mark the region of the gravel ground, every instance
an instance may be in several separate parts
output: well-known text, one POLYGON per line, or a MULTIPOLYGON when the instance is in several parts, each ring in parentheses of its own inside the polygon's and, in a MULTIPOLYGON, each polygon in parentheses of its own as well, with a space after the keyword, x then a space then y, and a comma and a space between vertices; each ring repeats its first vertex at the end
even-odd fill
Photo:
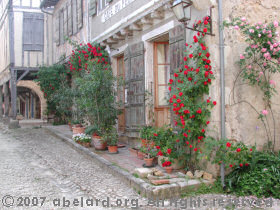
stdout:
MULTIPOLYGON (((51 135, 43 128, 23 128, 9 131, 5 125, 0 124, 0 209, 95 209, 99 210, 106 209, 132 209, 138 206, 139 209, 225 209, 219 207, 219 200, 213 201, 215 197, 219 199, 223 198, 228 201, 231 197, 224 195, 207 195, 191 198, 186 198, 177 203, 177 208, 167 207, 171 201, 165 201, 164 208, 152 208, 148 206, 148 199, 140 196, 132 189, 126 185, 118 178, 109 173, 101 167, 97 165, 92 158, 78 151, 59 139, 51 135), (198 201, 199 197, 202 201, 200 207, 193 208, 184 208, 187 200, 189 207, 191 199, 198 201), (203 203, 203 199, 207 199, 207 207, 202 207, 203 203), (115 207, 117 203, 122 203, 122 207, 115 207), (125 207, 125 201, 128 205, 125 207)), ((273 208, 264 207, 264 209, 280 209, 280 204, 279 200, 273 200, 273 208)), ((253 209, 242 206, 238 209, 253 209)), ((248 197, 245 199, 252 199, 252 197, 248 197)))

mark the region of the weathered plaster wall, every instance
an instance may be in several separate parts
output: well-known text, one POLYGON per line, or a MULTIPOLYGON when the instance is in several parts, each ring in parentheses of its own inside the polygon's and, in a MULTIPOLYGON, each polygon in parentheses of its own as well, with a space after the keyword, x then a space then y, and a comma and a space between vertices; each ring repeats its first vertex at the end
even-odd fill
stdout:
MULTIPOLYGON (((234 89, 234 82, 240 70, 236 62, 239 61, 239 55, 244 51, 246 44, 243 37, 239 31, 231 28, 225 28, 224 32, 225 48, 225 72, 226 94, 226 135, 229 139, 233 139, 253 145, 256 143, 260 149, 266 142, 266 135, 264 127, 259 119, 257 119, 258 115, 256 112, 248 103, 252 104, 259 113, 265 108, 262 99, 261 92, 259 88, 249 86, 240 80, 237 81, 234 89), (255 128, 259 126, 259 130, 255 128)), ((233 0, 224 2, 223 7, 223 19, 229 21, 236 17, 245 17, 250 23, 265 22, 270 22, 276 20, 280 21, 280 1, 268 0, 233 0)), ((213 37, 208 36, 207 41, 212 60, 212 64, 216 78, 210 90, 210 95, 214 101, 215 100, 220 101, 220 65, 219 58, 218 7, 216 5, 213 11, 213 23, 215 36, 213 37)), ((278 104, 279 95, 276 95, 273 99, 273 109, 275 114, 276 128, 276 147, 280 148, 280 143, 279 138, 280 132, 279 128, 280 124, 279 118, 280 110, 279 102, 278 104)), ((220 109, 219 104, 214 109, 212 115, 212 125, 218 132, 216 137, 220 136, 220 109)), ((277 84, 277 91, 280 92, 279 83, 280 79, 280 75, 275 75, 274 79, 277 84)), ((273 126, 272 121, 269 121, 270 128, 273 135, 273 126)), ((267 118, 271 118, 270 114, 267 118)))

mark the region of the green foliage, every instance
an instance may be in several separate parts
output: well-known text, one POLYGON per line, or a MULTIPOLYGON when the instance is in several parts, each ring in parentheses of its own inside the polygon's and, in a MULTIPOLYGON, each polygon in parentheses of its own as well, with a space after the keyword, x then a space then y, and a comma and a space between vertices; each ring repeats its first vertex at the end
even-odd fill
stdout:
POLYGON ((110 127, 106 129, 105 129, 104 133, 103 131, 102 139, 106 141, 109 146, 117 146, 118 140, 118 135, 117 131, 115 127, 110 127))
POLYGON ((56 116, 61 118, 61 121, 65 121, 71 118, 72 95, 71 88, 71 75, 69 69, 66 68, 65 65, 59 64, 55 64, 49 67, 41 66, 39 70, 35 75, 37 79, 35 81, 39 83, 41 89, 47 101, 47 114, 53 114, 56 116))
POLYGON ((235 168, 231 173, 226 176, 226 182, 229 187, 230 192, 233 192, 241 196, 250 195, 254 195, 258 197, 269 197, 271 196, 275 198, 280 198, 280 152, 276 155, 272 153, 262 152, 257 151, 253 154, 252 161, 249 167, 242 167, 244 168, 239 167, 235 168))
POLYGON ((221 182, 222 181, 218 180, 213 183, 214 184, 206 185, 205 183, 201 183, 201 185, 195 190, 193 189, 192 191, 191 189, 187 192, 182 194, 181 197, 191 197, 206 194, 220 194, 224 193, 223 190, 223 186, 222 188, 221 182))
POLYGON ((99 127, 97 127, 99 126, 95 124, 90 126, 89 126, 85 129, 85 133, 89 135, 100 136, 101 136, 101 132, 99 127))
POLYGON ((91 142, 91 136, 89 136, 85 134, 79 134, 81 133, 77 134, 74 134, 73 137, 72 137, 75 142, 80 142, 83 143, 81 142, 87 143, 91 142))

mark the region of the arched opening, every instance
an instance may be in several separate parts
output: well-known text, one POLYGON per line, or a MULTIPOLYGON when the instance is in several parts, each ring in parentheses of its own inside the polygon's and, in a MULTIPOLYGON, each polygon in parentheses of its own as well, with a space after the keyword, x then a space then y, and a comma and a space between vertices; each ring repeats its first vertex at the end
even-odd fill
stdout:
POLYGON ((47 107, 46 99, 44 98, 43 93, 40 89, 39 85, 35 82, 30 80, 22 80, 18 82, 17 87, 17 112, 18 118, 25 119, 46 119, 46 115, 45 111, 47 107))

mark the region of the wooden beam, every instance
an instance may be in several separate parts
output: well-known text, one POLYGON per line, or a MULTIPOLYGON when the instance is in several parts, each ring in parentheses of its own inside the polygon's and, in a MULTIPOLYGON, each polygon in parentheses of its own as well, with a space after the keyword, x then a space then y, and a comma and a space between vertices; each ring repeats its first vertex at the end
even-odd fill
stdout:
POLYGON ((30 71, 31 70, 26 70, 17 80, 16 82, 18 82, 26 76, 30 71))

